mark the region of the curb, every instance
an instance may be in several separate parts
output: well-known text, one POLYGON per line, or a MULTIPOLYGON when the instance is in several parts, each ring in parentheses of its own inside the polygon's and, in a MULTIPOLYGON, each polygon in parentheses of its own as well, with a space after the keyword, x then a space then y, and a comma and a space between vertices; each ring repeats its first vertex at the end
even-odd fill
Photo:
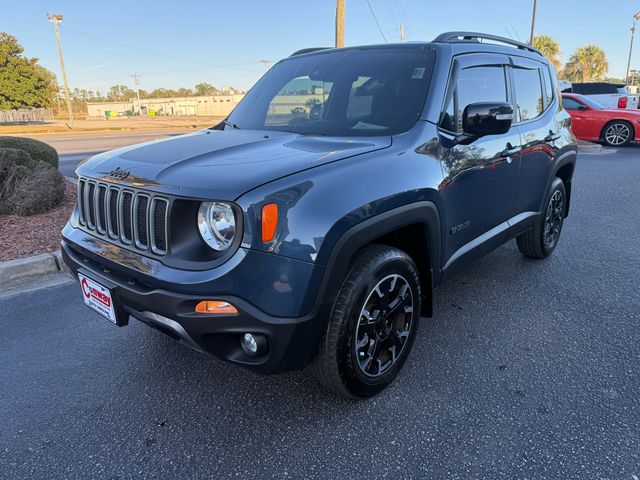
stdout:
POLYGON ((26 285, 39 283, 45 280, 52 280, 52 277, 56 277, 60 276, 62 281, 62 276, 67 270, 66 266, 62 260, 61 252, 59 250, 53 253, 45 253, 25 258, 0 262, 0 292, 3 294, 13 290, 18 290, 26 285))

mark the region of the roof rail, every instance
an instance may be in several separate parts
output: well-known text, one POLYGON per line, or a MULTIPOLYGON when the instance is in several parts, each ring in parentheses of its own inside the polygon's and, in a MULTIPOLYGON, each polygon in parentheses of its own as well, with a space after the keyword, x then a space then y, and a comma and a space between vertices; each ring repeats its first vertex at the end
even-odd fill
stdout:
POLYGON ((322 50, 326 50, 334 47, 313 47, 311 48, 306 48, 298 50, 291 54, 290 57, 295 56, 322 50))
POLYGON ((435 43, 462 43, 467 42, 480 43, 484 39, 502 43, 516 47, 519 49, 526 50, 543 56, 541 52, 530 45, 504 37, 494 35, 475 32, 455 31, 450 32, 446 32, 439 35, 432 41, 435 43))

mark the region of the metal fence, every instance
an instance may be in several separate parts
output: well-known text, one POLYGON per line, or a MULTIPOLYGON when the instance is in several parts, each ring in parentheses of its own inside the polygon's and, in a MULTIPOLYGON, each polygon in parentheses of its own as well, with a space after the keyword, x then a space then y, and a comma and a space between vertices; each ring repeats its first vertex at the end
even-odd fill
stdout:
POLYGON ((17 123, 36 122, 40 122, 52 120, 53 116, 50 108, 35 108, 33 109, 0 110, 0 123, 17 123))

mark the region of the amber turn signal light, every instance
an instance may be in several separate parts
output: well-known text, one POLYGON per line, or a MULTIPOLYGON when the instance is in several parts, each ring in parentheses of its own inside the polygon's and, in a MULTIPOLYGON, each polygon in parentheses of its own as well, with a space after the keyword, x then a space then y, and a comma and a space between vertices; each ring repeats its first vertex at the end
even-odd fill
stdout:
POLYGON ((269 242, 273 240, 275 233, 277 225, 278 219, 278 205, 274 203, 270 203, 263 206, 262 210, 261 227, 262 238, 262 242, 269 242))
POLYGON ((201 301, 196 305, 195 310, 196 313, 214 314, 237 314, 238 312, 234 306, 227 302, 223 301, 219 301, 205 300, 206 301, 201 301))

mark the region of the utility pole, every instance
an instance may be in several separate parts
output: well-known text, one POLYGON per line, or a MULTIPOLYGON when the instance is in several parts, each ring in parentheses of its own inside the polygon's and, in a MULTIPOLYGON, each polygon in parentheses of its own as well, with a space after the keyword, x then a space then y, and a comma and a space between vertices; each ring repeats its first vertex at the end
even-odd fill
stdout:
POLYGON ((633 23, 631 29, 631 36, 629 52, 627 68, 626 71, 625 82, 629 84, 630 66, 634 37, 636 27, 636 23, 640 18, 640 11, 633 16, 633 23))
POLYGON ((531 24, 530 40, 528 44, 533 45, 535 26, 536 14, 537 0, 533 0, 533 8, 531 24))
POLYGON ((273 61, 265 59, 261 59, 260 62, 264 65, 265 73, 269 69, 273 61))
POLYGON ((54 24, 55 33, 56 37, 57 45, 59 55, 64 86, 65 90, 67 107, 69 116, 70 126, 73 129, 73 115, 66 73, 63 57, 60 38, 58 25, 63 19, 63 15, 57 14, 47 14, 48 20, 54 24))
POLYGON ((404 26, 401 22, 400 27, 400 42, 404 42, 405 38, 404 26))
POLYGON ((345 7, 345 0, 337 0, 336 5, 336 16, 335 39, 335 47, 340 48, 344 47, 344 29, 345 7))
POLYGON ((129 75, 134 79, 136 91, 138 109, 138 113, 141 114, 141 105, 139 91, 139 80, 140 76, 136 73, 137 74, 129 75))

